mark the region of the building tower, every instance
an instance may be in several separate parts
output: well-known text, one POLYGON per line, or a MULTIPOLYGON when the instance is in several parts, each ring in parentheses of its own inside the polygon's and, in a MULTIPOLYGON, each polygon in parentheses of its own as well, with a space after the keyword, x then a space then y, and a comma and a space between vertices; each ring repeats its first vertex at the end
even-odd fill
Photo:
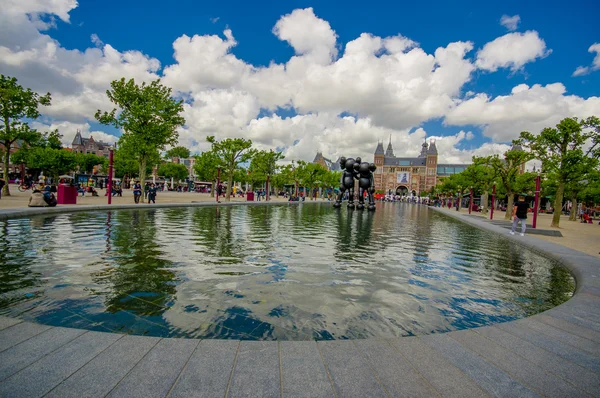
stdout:
POLYGON ((437 184, 437 176, 438 154, 437 148, 434 140, 432 139, 427 150, 426 155, 426 175, 425 190, 428 191, 437 184))
POLYGON ((391 133, 390 136, 390 140, 387 149, 385 153, 385 157, 394 157, 394 156, 391 139, 391 133))

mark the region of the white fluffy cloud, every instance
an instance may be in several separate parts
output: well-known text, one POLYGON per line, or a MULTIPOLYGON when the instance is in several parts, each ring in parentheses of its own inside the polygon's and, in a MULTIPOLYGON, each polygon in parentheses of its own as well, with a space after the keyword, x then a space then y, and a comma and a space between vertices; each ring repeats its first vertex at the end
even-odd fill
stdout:
POLYGON ((551 50, 547 49, 545 41, 539 37, 538 32, 534 31, 528 31, 524 33, 510 33, 496 39, 486 44, 477 54, 476 64, 478 68, 492 72, 496 71, 500 68, 510 68, 513 72, 521 69, 526 63, 531 62, 539 58, 543 58, 550 54, 551 50))
POLYGON ((552 126, 566 116, 586 117, 600 114, 600 97, 591 97, 587 99, 572 95, 565 95, 566 89, 562 83, 555 83, 544 86, 538 84, 531 86, 524 84, 514 87, 510 95, 492 98, 486 94, 479 94, 460 103, 446 115, 445 123, 452 125, 466 125, 471 124, 484 126, 484 134, 496 141, 505 142, 517 138, 521 131, 525 130, 536 133, 545 127, 552 126))
MULTIPOLYGON (((429 53, 412 40, 401 35, 381 37, 366 32, 346 43, 339 43, 337 34, 329 23, 317 16, 312 8, 295 10, 274 22, 273 34, 294 49, 294 55, 284 62, 257 67, 235 56, 232 52, 238 42, 229 28, 220 35, 182 35, 173 42, 174 63, 161 69, 160 61, 138 51, 117 49, 92 34, 89 48, 84 51, 66 49, 42 31, 53 27, 52 16, 69 23, 69 12, 78 5, 75 0, 6 0, 0 8, 0 68, 4 74, 16 76, 21 84, 40 92, 51 91, 53 99, 52 106, 43 108, 45 123, 34 123, 42 131, 59 128, 65 144, 70 144, 77 130, 107 142, 116 140, 113 136, 91 129, 90 124, 97 109, 112 109, 105 93, 111 80, 123 77, 144 81, 160 78, 186 100, 184 114, 187 124, 179 130, 181 143, 196 151, 207 150, 206 136, 251 138, 259 148, 280 148, 288 159, 312 160, 317 150, 334 159, 343 154, 371 158, 378 141, 391 137, 397 155, 416 156, 426 135, 420 124, 434 118, 453 125, 482 125, 486 135, 501 143, 509 140, 523 128, 534 131, 564 116, 599 114, 597 97, 586 99, 566 94, 563 84, 517 86, 510 95, 491 98, 484 93, 462 92, 477 68, 489 71, 505 68, 518 71, 525 64, 550 54, 537 32, 511 33, 486 44, 472 60, 472 42, 452 42, 429 53), (297 116, 283 118, 276 113, 280 108, 292 110, 297 116)), ((452 136, 436 137, 441 162, 468 162, 472 156, 503 152, 507 148, 504 144, 489 143, 474 149, 460 150, 475 138, 472 131, 462 131, 452 136)))
POLYGON ((521 19, 519 15, 510 16, 506 15, 503 15, 500 20, 500 24, 510 31, 513 31, 517 29, 521 19))
POLYGON ((600 69, 600 43, 595 43, 589 47, 588 52, 592 53, 596 53, 591 66, 585 66, 587 67, 580 66, 575 70, 572 76, 577 77, 575 76, 580 76, 588 74, 592 72, 600 69))

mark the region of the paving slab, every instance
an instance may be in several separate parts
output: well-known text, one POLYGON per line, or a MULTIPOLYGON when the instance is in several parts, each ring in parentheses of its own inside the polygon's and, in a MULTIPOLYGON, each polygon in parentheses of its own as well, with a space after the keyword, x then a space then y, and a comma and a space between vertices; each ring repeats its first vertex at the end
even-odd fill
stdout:
POLYGON ((595 396, 600 396, 600 379, 597 374, 566 359, 560 356, 543 349, 531 343, 505 331, 496 326, 473 329, 473 332, 477 333, 487 338, 513 352, 518 354, 547 371, 569 383, 595 396))
POLYGON ((464 346, 482 357, 488 362, 500 369, 518 382, 543 396, 560 398, 565 397, 588 395, 583 391, 563 380, 554 376, 535 364, 500 345, 493 342, 485 337, 470 330, 463 330, 465 331, 454 332, 448 335, 464 346))
POLYGON ((359 350, 379 379, 387 391, 391 396, 414 397, 430 397, 440 396, 442 395, 406 360, 397 351, 393 349, 388 341, 368 339, 370 340, 358 340, 354 341, 359 350))
POLYGON ((159 342, 159 338, 139 336, 125 336, 113 344, 52 390, 46 397, 66 398, 71 397, 75 398, 82 397, 105 397, 117 384, 141 359, 152 348, 159 342))
POLYGON ((564 320, 573 323, 600 333, 600 324, 590 320, 557 309, 557 310, 553 311, 550 313, 552 317, 564 320))
POLYGON ((5 350, 28 339, 45 331, 51 328, 48 326, 27 322, 21 322, 0 331, 0 352, 5 350))
POLYGON ((493 396, 506 397, 512 396, 517 397, 537 397, 541 396, 520 383, 498 368, 458 343, 447 334, 441 335, 431 335, 421 337, 424 341, 445 356, 457 367, 470 377, 493 396))
POLYGON ((537 321, 534 319, 525 318, 514 323, 517 325, 522 325, 531 329, 536 332, 541 333, 548 336, 568 344, 581 350, 596 356, 600 356, 600 344, 593 341, 570 332, 559 329, 545 323, 537 321))
POLYGON ((281 397, 281 388, 280 367, 278 347, 277 342, 259 341, 241 341, 227 396, 234 397, 281 397))
POLYGON ((0 316, 0 330, 2 330, 17 324, 23 322, 22 320, 15 318, 6 317, 0 316))
POLYGON ((116 341, 124 336, 116 334, 97 332, 87 332, 48 355, 0 383, 0 396, 21 396, 30 398, 43 396, 116 341))
POLYGON ((523 326, 517 325, 512 322, 498 325, 497 327, 514 335, 530 342, 533 344, 588 369, 596 373, 600 373, 600 358, 555 339, 540 333, 534 332, 530 329, 523 326))
POLYGON ((88 332, 85 330, 56 328, 52 328, 35 336, 0 353, 0 381, 4 380, 14 374, 33 363, 41 359, 50 353, 78 337, 88 332))
POLYGON ((328 375, 325 368, 322 358, 314 341, 282 341, 280 344, 281 368, 282 374, 283 397, 302 397, 306 396, 315 397, 334 397, 335 395, 328 375))
POLYGON ((199 342, 199 340, 185 339, 161 339, 137 364, 119 383, 109 394, 110 397, 137 397, 141 398, 164 397, 168 394, 199 342))
POLYGON ((331 377, 337 395, 341 397, 384 397, 388 396, 380 382, 377 378, 352 341, 326 341, 324 342, 318 342, 317 345, 324 359, 326 367, 331 377))
POLYGON ((535 315, 535 320, 565 331, 567 331, 578 336, 586 338, 600 344, 600 333, 593 330, 565 320, 553 316, 541 314, 536 316, 535 315))
POLYGON ((388 340, 398 351, 442 396, 447 397, 459 398, 464 397, 490 397, 491 395, 474 382, 474 380, 469 377, 433 348, 417 337, 406 337, 388 340))
POLYGON ((240 342, 233 340, 204 340, 198 345, 168 397, 223 397, 226 393, 235 358, 240 342))

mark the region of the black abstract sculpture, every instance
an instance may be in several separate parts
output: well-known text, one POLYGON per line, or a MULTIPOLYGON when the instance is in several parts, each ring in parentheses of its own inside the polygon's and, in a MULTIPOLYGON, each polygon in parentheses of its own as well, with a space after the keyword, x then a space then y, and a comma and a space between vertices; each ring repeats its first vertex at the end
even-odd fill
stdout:
POLYGON ((374 179, 373 172, 377 169, 374 163, 361 162, 361 157, 355 158, 357 159, 340 157, 340 165, 342 169, 342 174, 340 182, 340 192, 333 206, 337 208, 341 207, 341 203, 345 192, 348 191, 348 208, 355 209, 354 198, 354 181, 356 178, 359 182, 358 206, 356 208, 359 210, 363 210, 365 206, 364 201, 364 195, 367 191, 368 201, 368 210, 375 211, 375 204, 373 194, 375 192, 374 185, 374 179))

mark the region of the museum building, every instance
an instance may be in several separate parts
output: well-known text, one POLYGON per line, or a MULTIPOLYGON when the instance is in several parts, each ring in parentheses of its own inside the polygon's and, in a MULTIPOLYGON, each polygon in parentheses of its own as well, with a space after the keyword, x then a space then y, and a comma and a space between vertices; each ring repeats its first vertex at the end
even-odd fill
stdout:
MULTIPOLYGON (((425 195, 434 186, 440 183, 446 177, 464 171, 468 164, 439 164, 437 147, 434 140, 422 144, 420 156, 414 158, 404 157, 395 157, 391 141, 384 152, 383 142, 378 143, 374 156, 374 162, 377 167, 374 177, 376 190, 388 194, 394 194, 410 196, 418 196, 425 195)), ((332 171, 340 171, 339 161, 333 162, 323 156, 321 152, 318 152, 313 162, 320 164, 332 171)))

